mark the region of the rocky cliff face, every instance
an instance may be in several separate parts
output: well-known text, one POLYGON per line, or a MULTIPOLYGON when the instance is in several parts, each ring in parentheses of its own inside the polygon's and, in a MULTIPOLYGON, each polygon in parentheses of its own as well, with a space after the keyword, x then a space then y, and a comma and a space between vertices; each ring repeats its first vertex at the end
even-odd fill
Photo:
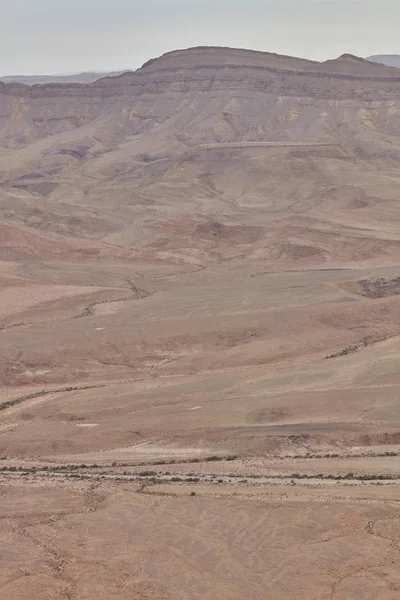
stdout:
POLYGON ((168 122, 170 129, 189 145, 211 142, 252 141, 340 141, 351 133, 369 138, 372 129, 398 126, 393 119, 399 109, 400 74, 398 70, 346 55, 336 60, 322 63, 251 51, 210 48, 174 52, 147 63, 142 69, 113 78, 104 78, 90 85, 56 84, 29 87, 18 84, 0 84, 0 104, 1 108, 0 141, 4 148, 20 148, 49 136, 60 135, 82 128, 82 138, 94 129, 113 138, 106 146, 112 146, 127 137, 144 132, 157 136, 160 125, 168 122))
MULTIPOLYGON (((265 53, 221 48, 198 48, 170 53, 147 63, 138 71, 100 80, 89 85, 43 85, 0 84, 0 139, 1 217, 10 223, 42 234, 61 234, 129 248, 146 255, 201 262, 248 251, 248 245, 235 249, 232 236, 202 236, 204 223, 251 227, 258 225, 269 239, 260 235, 258 252, 282 262, 294 255, 305 262, 341 251, 346 258, 354 252, 354 239, 340 245, 332 236, 327 246, 316 233, 313 243, 306 240, 312 223, 317 219, 326 219, 326 206, 339 222, 365 227, 374 216, 378 202, 392 199, 397 189, 397 166, 400 155, 400 71, 348 55, 323 63, 265 53), (283 249, 278 228, 291 225, 302 228, 283 249), (356 206, 365 208, 356 216, 353 210, 356 206), (388 192, 388 177, 393 181, 388 192), (382 164, 388 171, 383 177, 382 164), (375 177, 368 175, 379 168, 375 177)), ((376 249, 371 242, 364 256, 372 256, 376 249)), ((398 251, 388 239, 388 256, 398 251)), ((381 202, 380 219, 386 213, 381 202)))

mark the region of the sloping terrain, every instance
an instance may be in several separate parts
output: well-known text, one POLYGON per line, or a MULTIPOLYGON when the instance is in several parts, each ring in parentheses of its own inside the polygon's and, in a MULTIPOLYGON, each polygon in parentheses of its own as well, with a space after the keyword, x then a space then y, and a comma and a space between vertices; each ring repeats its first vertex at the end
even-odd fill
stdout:
POLYGON ((7 560, 0 574, 0 598, 42 596, 86 600, 112 597, 124 599, 266 598, 395 600, 399 596, 398 461, 400 454, 399 372, 400 308, 400 70, 348 55, 323 63, 258 52, 220 48, 197 48, 169 53, 133 72, 87 84, 0 85, 0 493, 8 512, 2 532, 7 560))

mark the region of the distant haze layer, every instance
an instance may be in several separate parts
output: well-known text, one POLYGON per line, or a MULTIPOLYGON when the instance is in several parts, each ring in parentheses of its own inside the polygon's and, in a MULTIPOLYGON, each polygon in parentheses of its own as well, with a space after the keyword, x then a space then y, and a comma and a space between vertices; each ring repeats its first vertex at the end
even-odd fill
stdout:
POLYGON ((376 55, 368 57, 367 60, 369 60, 373 62, 384 64, 384 65, 389 66, 400 68, 400 55, 396 54, 392 54, 394 55, 376 55))
POLYGON ((0 77, 0 81, 7 83, 15 82, 30 85, 53 83, 91 83, 103 77, 116 76, 129 71, 128 70, 124 71, 104 72, 86 72, 67 75, 13 75, 2 77, 0 77))

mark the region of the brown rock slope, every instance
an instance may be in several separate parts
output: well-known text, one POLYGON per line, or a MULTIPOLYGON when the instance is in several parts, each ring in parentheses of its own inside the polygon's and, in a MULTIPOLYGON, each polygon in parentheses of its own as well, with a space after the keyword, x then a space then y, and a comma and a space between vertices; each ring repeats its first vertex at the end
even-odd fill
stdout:
POLYGON ((202 48, 171 53, 149 63, 136 72, 102 80, 90 85, 50 85, 29 87, 17 84, 0 85, 0 120, 1 219, 50 234, 100 240, 115 245, 131 247, 145 255, 203 264, 228 252, 228 256, 249 254, 249 245, 240 240, 239 244, 226 244, 220 253, 212 241, 189 242, 195 229, 214 221, 226 226, 262 227, 262 234, 250 251, 278 263, 294 260, 304 262, 327 260, 360 260, 356 247, 362 237, 362 258, 376 259, 377 251, 389 263, 398 255, 397 234, 393 224, 397 193, 400 72, 348 55, 322 63, 241 50, 202 48), (378 214, 383 230, 379 251, 370 230, 378 214), (323 243, 317 234, 333 227, 340 238, 326 234, 323 243), (172 247, 165 247, 172 230, 176 231, 172 247))

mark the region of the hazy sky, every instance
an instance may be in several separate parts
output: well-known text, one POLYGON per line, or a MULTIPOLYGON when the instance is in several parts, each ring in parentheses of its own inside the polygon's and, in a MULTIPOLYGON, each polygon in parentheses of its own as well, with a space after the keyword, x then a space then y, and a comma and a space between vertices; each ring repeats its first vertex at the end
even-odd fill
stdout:
POLYGON ((15 74, 44 74, 96 70, 106 70, 136 68, 148 59, 174 49, 200 45, 217 45, 250 48, 323 60, 348 52, 361 56, 382 53, 400 54, 400 0, 0 0, 0 75, 15 74))

